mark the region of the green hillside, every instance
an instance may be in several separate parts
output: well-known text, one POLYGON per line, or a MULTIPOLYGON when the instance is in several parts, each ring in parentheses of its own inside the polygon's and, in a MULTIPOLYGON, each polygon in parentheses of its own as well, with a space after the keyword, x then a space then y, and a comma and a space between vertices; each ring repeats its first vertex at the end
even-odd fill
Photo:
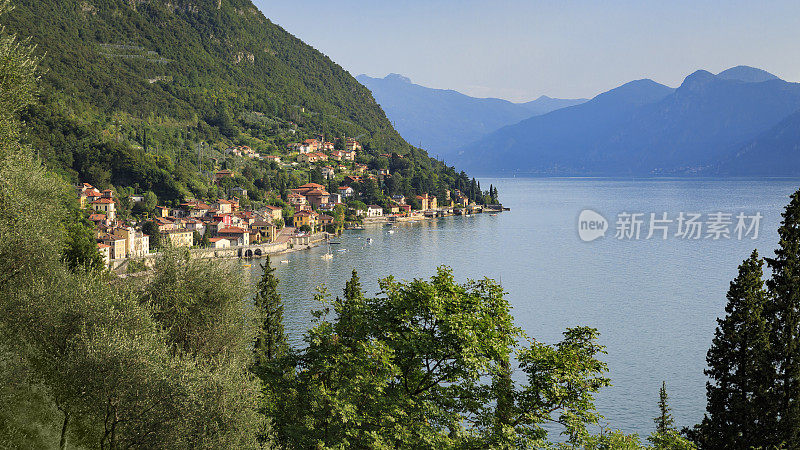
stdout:
MULTIPOLYGON (((174 200, 189 196, 204 197, 212 187, 208 173, 218 168, 244 164, 227 160, 221 150, 231 145, 246 145, 263 154, 282 154, 287 143, 324 133, 326 139, 357 137, 366 147, 361 162, 374 165, 379 154, 392 152, 409 156, 397 174, 408 181, 389 188, 405 194, 451 188, 469 189, 468 179, 410 146, 397 134, 368 90, 334 62, 268 20, 249 0, 144 1, 138 0, 16 0, 14 11, 2 18, 7 31, 29 38, 43 57, 40 102, 25 114, 29 141, 51 168, 73 181, 87 181, 100 186, 130 186, 138 190, 153 190, 161 199, 174 200)), ((265 164, 231 168, 250 174, 244 182, 257 198, 264 191, 308 178, 310 174, 290 173, 265 164)))

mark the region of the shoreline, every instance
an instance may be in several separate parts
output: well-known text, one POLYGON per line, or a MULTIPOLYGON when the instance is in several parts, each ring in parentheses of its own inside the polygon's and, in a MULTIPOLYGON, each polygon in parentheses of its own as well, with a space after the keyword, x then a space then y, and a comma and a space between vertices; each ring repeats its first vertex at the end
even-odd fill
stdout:
MULTIPOLYGON (((209 259, 213 258, 250 260, 261 259, 267 256, 276 256, 313 249, 322 243, 342 234, 347 231, 366 231, 368 227, 399 223, 412 223, 420 221, 436 220, 451 217, 469 216, 487 213, 496 214, 510 209, 501 207, 497 209, 489 209, 469 214, 441 214, 398 217, 383 216, 364 219, 362 223, 363 229, 353 228, 346 228, 339 234, 323 232, 304 236, 289 236, 287 241, 214 249, 192 248, 188 249, 192 258, 203 259, 209 259)), ((142 257, 126 258, 112 261, 108 269, 121 278, 143 276, 150 272, 154 263, 161 253, 155 252, 142 257), (128 273, 127 268, 134 260, 143 263, 148 269, 136 272, 128 273)))

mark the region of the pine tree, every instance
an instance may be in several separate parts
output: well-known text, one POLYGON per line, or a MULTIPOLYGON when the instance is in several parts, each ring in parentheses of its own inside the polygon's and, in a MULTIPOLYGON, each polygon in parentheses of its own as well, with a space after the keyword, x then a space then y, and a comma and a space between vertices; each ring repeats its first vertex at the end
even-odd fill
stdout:
POLYGON ((259 328, 254 347, 256 370, 258 374, 262 370, 267 369, 270 363, 286 354, 288 350, 288 346, 283 323, 283 305, 281 297, 277 291, 278 279, 274 274, 275 270, 271 265, 270 257, 266 256, 266 263, 261 265, 263 272, 261 279, 258 284, 254 303, 259 319, 259 328))
POLYGON ((662 381, 662 386, 659 392, 659 399, 658 406, 659 404, 660 415, 654 419, 656 426, 656 433, 666 434, 670 430, 674 430, 674 420, 671 414, 671 410, 668 404, 668 398, 665 381, 662 381))
POLYGON ((731 283, 727 295, 726 318, 717 320, 718 324, 712 346, 707 355, 708 368, 705 372, 711 380, 707 385, 707 414, 701 423, 698 436, 702 448, 719 449, 748 449, 752 447, 768 448, 780 442, 775 435, 775 412, 772 406, 771 387, 774 376, 771 359, 769 326, 764 313, 767 297, 762 278, 763 261, 755 250, 750 256, 740 265, 738 275, 731 283))
POLYGON ((696 446, 684 437, 682 437, 674 426, 674 422, 668 402, 668 397, 666 389, 666 383, 662 381, 662 386, 659 392, 659 415, 653 419, 656 425, 656 429, 647 439, 653 444, 653 448, 657 450, 687 450, 696 449, 696 446))
POLYGON ((783 220, 778 232, 780 240, 774 258, 767 258, 767 264, 772 270, 772 276, 767 285, 771 300, 768 310, 768 316, 772 330, 772 346, 774 357, 774 363, 777 368, 774 403, 778 409, 778 436, 792 448, 800 448, 800 283, 797 278, 800 273, 800 190, 791 196, 791 201, 782 215, 783 220))

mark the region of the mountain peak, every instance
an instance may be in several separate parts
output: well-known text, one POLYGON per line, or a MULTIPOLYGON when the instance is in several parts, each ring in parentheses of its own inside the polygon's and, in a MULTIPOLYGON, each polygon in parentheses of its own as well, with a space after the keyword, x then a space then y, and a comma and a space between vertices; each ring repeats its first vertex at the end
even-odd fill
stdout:
POLYGON ((686 77, 683 82, 679 88, 680 91, 687 90, 694 90, 702 87, 716 79, 715 75, 705 70, 700 69, 694 72, 686 77))
POLYGON ((384 77, 385 80, 390 81, 396 81, 408 84, 412 84, 411 79, 407 77, 400 74, 394 73, 390 73, 384 77))
POLYGON ((764 70, 748 66, 739 65, 720 72, 717 77, 724 79, 748 82, 761 82, 778 79, 778 77, 764 70))

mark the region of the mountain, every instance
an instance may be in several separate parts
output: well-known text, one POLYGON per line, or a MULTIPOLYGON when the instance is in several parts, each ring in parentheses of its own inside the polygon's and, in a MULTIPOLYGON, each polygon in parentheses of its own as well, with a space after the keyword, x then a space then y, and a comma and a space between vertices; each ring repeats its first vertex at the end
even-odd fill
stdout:
POLYGON ((723 71, 717 74, 717 78, 736 80, 747 82, 760 82, 780 79, 778 77, 764 70, 747 66, 739 65, 723 71))
POLYGON ((396 74, 391 74, 383 78, 374 78, 361 74, 356 79, 370 90, 402 136, 412 144, 418 144, 439 156, 450 157, 453 150, 474 141, 503 126, 518 122, 533 115, 540 114, 573 104, 582 100, 566 100, 543 97, 528 103, 517 104, 504 100, 492 98, 474 98, 452 90, 434 89, 414 84, 406 77, 396 74))
MULTIPOLYGON (((411 156, 403 161, 402 174, 419 179, 409 190, 425 189, 437 179, 454 184, 455 172, 411 146, 397 133, 368 89, 326 56, 271 22, 248 0, 14 0, 14 10, 0 18, 0 25, 22 37, 29 37, 41 56, 42 78, 39 104, 26 113, 27 139, 50 167, 72 181, 86 181, 99 186, 127 186, 139 190, 153 190, 160 198, 175 199, 216 194, 216 187, 207 174, 221 167, 238 164, 222 151, 232 145, 247 145, 262 154, 284 154, 288 143, 325 133, 326 139, 357 137, 365 146, 362 162, 369 163, 383 152, 411 156)), ((257 197, 315 175, 311 172, 275 173, 275 168, 251 167, 242 181, 257 197)))
POLYGON ((544 115, 532 117, 517 124, 502 128, 462 150, 456 160, 471 167, 484 167, 487 173, 517 172, 528 173, 582 173, 590 171, 585 165, 585 155, 594 149, 596 143, 610 140, 615 130, 631 120, 634 114, 642 105, 659 101, 672 93, 673 89, 648 79, 631 82, 597 96, 586 103, 554 111, 544 115))
POLYGON ((689 75, 677 89, 671 89, 648 80, 631 83, 602 94, 585 103, 526 120, 499 130, 476 143, 462 149, 456 161, 474 169, 498 173, 515 171, 523 173, 573 175, 637 175, 703 173, 722 173, 718 166, 744 144, 775 127, 788 116, 800 109, 800 85, 781 80, 764 71, 740 66, 717 75, 701 70, 689 75))
POLYGON ((716 175, 733 176, 800 177, 800 110, 788 116, 775 126, 745 144, 738 147, 736 151, 724 158, 717 164, 709 169, 709 173, 716 175))
POLYGON ((541 115, 560 109, 584 103, 588 100, 586 99, 565 99, 553 98, 543 95, 535 100, 519 104, 521 106, 527 109, 531 114, 531 116, 536 115, 541 115))

